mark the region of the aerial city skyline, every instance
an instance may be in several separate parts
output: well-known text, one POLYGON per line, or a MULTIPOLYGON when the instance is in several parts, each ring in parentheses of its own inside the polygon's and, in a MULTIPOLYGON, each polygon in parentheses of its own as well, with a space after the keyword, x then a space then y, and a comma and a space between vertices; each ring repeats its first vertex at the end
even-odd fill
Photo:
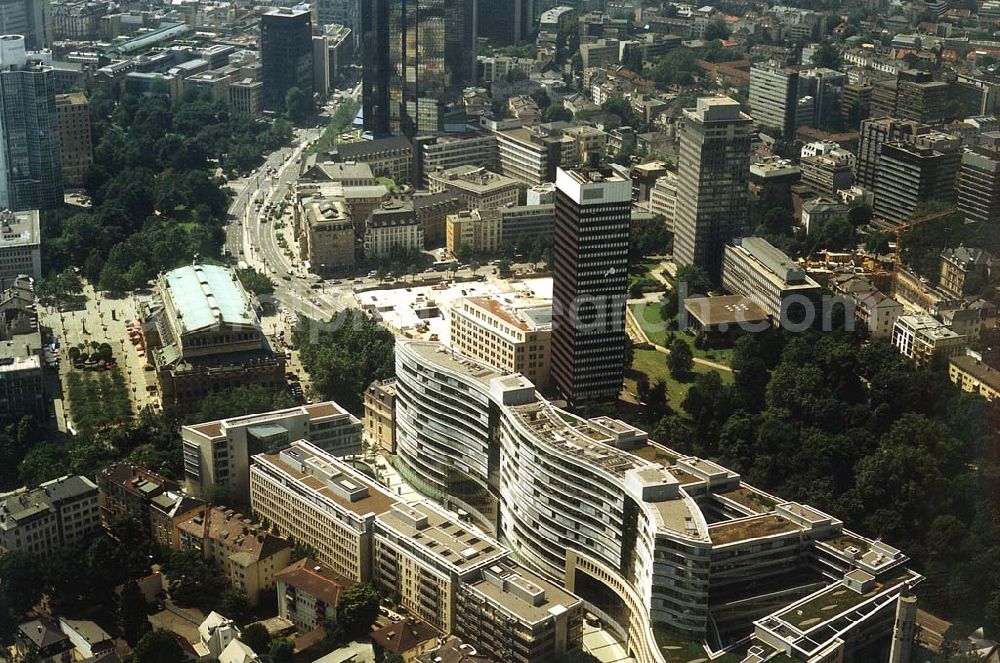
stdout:
POLYGON ((0 654, 13 663, 987 663, 1000 657, 1000 443, 1000 4, 995 0, 785 2, 734 0, 702 6, 664 0, 317 0, 313 2, 0 0, 0 654))

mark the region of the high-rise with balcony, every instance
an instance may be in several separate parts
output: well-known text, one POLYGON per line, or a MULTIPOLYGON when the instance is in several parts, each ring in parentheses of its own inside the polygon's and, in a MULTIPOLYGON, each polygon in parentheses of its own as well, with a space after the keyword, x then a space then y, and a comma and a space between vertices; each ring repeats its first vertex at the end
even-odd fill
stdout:
POLYGON ((791 139, 801 118, 797 117, 799 78, 798 70, 790 68, 780 67, 773 64, 752 65, 750 72, 749 103, 754 120, 759 127, 780 129, 785 139, 791 139))
POLYGON ((699 265, 715 279, 719 277, 724 246, 729 240, 746 234, 748 223, 751 118, 740 110, 740 103, 732 99, 722 98, 699 98, 696 107, 684 110, 678 166, 678 192, 675 215, 675 260, 678 265, 699 265))
POLYGON ((267 11, 261 16, 260 33, 261 75, 263 86, 263 105, 265 109, 280 112, 285 110, 287 92, 293 88, 301 90, 310 105, 313 98, 313 69, 312 14, 308 8, 283 8, 267 11))
MULTIPOLYGON (((434 133, 445 127, 446 121, 446 101, 476 79, 476 0, 372 0, 362 4, 361 19, 363 58, 363 97, 365 129, 377 136, 400 133, 410 137, 420 133, 434 133)), ((460 121, 464 125, 464 110, 460 121)))
POLYGON ((621 390, 626 337, 625 324, 629 237, 631 218, 631 181, 608 167, 583 167, 569 170, 558 169, 556 181, 555 229, 553 251, 553 300, 551 378, 557 391, 571 403, 614 400, 621 390))
POLYGON ((55 94, 55 80, 50 55, 46 53, 30 53, 26 51, 24 37, 15 35, 0 36, 0 123, 0 208, 19 210, 39 209, 43 210, 61 207, 63 202, 63 181, 60 152, 60 134, 55 94))

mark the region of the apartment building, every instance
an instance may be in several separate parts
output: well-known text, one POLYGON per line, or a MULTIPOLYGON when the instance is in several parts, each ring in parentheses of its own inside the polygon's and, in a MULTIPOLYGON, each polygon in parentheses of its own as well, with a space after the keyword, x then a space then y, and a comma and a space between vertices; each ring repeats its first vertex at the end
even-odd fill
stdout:
POLYGON ((459 196, 452 192, 440 192, 438 193, 419 193, 412 198, 415 213, 423 229, 424 237, 424 246, 428 248, 441 246, 446 238, 446 220, 449 215, 460 212, 465 208, 465 204, 459 196))
POLYGON ((783 137, 789 138, 793 136, 796 128, 805 124, 805 116, 799 117, 798 107, 799 98, 798 85, 799 74, 797 70, 769 63, 752 66, 750 70, 749 103, 754 122, 760 127, 775 128, 781 131, 783 137))
POLYGON ((257 453, 270 452, 283 447, 295 440, 306 439, 330 454, 338 455, 356 454, 361 451, 361 422, 332 400, 264 413, 181 427, 187 492, 197 496, 211 496, 221 490, 226 492, 231 499, 244 504, 249 496, 250 458, 257 453))
POLYGON ((288 540, 273 535, 231 509, 214 507, 179 523, 177 527, 178 549, 199 551, 206 559, 216 563, 234 590, 245 592, 249 605, 256 606, 262 593, 275 587, 275 574, 289 565, 292 545, 288 540))
POLYGON ((478 530, 462 523, 442 510, 427 503, 397 503, 375 517, 374 558, 374 577, 376 585, 386 594, 400 597, 400 604, 411 614, 446 633, 454 632, 455 620, 455 588, 466 578, 509 556, 508 550, 478 530))
POLYGON ((390 454, 395 454, 395 380, 388 379, 381 381, 374 381, 366 390, 364 396, 364 433, 368 441, 373 442, 380 451, 390 454))
POLYGON ((41 278, 41 254, 40 245, 41 241, 40 218, 38 210, 19 211, 1 210, 0 215, 0 289, 10 288, 18 276, 29 276, 36 280, 41 278))
POLYGON ((905 568, 907 556, 892 547, 848 532, 841 521, 806 505, 783 501, 743 483, 737 473, 703 459, 685 455, 649 441, 645 432, 605 416, 587 420, 554 407, 539 396, 523 376, 505 373, 434 343, 400 340, 396 350, 398 447, 397 468, 423 495, 466 512, 473 523, 508 543, 524 567, 580 596, 641 663, 663 662, 662 648, 693 640, 705 643, 713 653, 744 638, 753 629, 761 641, 782 637, 781 651, 806 651, 834 645, 843 647, 846 662, 881 660, 880 649, 888 646, 894 600, 922 579, 905 568), (844 611, 817 609, 848 590, 844 611), (808 616, 798 617, 795 604, 809 606, 808 616), (849 586, 862 572, 872 579, 849 586))
POLYGON ((387 259, 395 252, 420 251, 424 246, 424 227, 414 211, 413 202, 406 200, 392 199, 382 203, 380 207, 374 210, 366 222, 364 241, 365 254, 378 259, 387 259))
POLYGON ((676 173, 671 171, 667 171, 656 180, 650 192, 649 205, 650 212, 662 216, 667 230, 672 233, 674 232, 677 199, 678 195, 677 187, 678 183, 678 177, 676 173))
POLYGON ((291 622, 300 633, 305 633, 321 627, 329 620, 336 620, 338 602, 341 592, 353 583, 325 567, 318 562, 307 557, 297 561, 276 574, 276 581, 279 616, 291 622))
POLYGON ((97 474, 97 483, 100 493, 101 519, 106 528, 122 518, 128 518, 138 521, 153 540, 165 547, 175 547, 174 533, 176 525, 198 513, 204 512, 207 507, 204 501, 186 495, 182 492, 178 483, 149 470, 120 461, 102 470, 97 474))
POLYGON ((901 354, 914 361, 917 366, 927 365, 936 356, 949 358, 961 355, 965 350, 967 339, 964 335, 957 334, 932 316, 922 315, 902 315, 898 317, 893 328, 891 341, 901 354))
POLYGON ((456 300, 451 308, 450 343, 459 353, 498 368, 523 375, 540 387, 545 388, 549 383, 552 324, 552 306, 533 303, 520 303, 500 298, 482 298, 474 297, 456 300))
POLYGON ((501 217, 498 210, 486 210, 472 209, 448 215, 446 222, 446 237, 445 246, 452 255, 457 256, 468 250, 478 253, 495 253, 500 246, 501 228, 501 217))
POLYGON ((745 296, 764 310, 779 325, 808 326, 813 322, 820 319, 821 286, 811 278, 790 258, 762 238, 754 237, 745 237, 736 240, 725 248, 722 272, 722 286, 731 293, 745 296))
POLYGON ((0 500, 0 553, 20 552, 44 559, 53 554, 58 548, 80 546, 101 530, 101 523, 98 487, 85 476, 64 476, 41 484, 36 488, 13 493, 0 500))
POLYGON ((282 533, 314 548, 317 561, 338 575, 353 581, 367 581, 372 579, 372 540, 375 516, 388 510, 398 499, 381 486, 318 447, 299 439, 280 451, 254 455, 250 478, 251 488, 250 502, 255 514, 277 526, 282 533))
POLYGON ((952 357, 949 363, 949 379, 967 393, 975 393, 990 401, 1000 398, 1000 371, 974 356, 966 354, 952 357))
POLYGON ((960 299, 982 289, 991 279, 995 279, 1000 269, 1000 262, 984 249, 960 246, 953 248, 947 248, 942 252, 938 287, 945 294, 960 299))
POLYGON ((261 81, 248 78, 231 82, 228 89, 229 103, 233 111, 258 115, 263 109, 263 85, 261 81))
POLYGON ((91 120, 89 102, 85 94, 81 92, 57 95, 55 99, 58 118, 61 147, 61 158, 64 187, 79 187, 83 185, 83 180, 93 161, 93 149, 91 133, 91 120))
POLYGON ((895 299, 886 295, 877 288, 865 277, 852 274, 832 278, 827 284, 833 292, 843 297, 853 305, 853 313, 856 321, 864 325, 869 331, 873 338, 891 338, 897 317, 904 313, 903 306, 895 299))
POLYGON ((431 192, 451 192, 458 196, 467 209, 491 210, 519 203, 520 183, 512 178, 492 172, 484 168, 468 165, 464 165, 441 171, 433 172, 428 175, 431 192))
POLYGON ((454 632, 462 639, 476 643, 502 660, 520 663, 548 660, 565 651, 573 650, 582 640, 582 601, 558 585, 526 569, 504 560, 483 569, 481 579, 461 584, 455 596, 456 614, 454 632))

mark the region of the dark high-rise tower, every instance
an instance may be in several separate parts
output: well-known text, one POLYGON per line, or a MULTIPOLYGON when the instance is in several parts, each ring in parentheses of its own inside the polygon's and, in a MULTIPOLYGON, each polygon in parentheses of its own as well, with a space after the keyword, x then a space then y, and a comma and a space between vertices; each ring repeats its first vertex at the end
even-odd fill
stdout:
POLYGON ((379 137, 390 132, 413 136, 419 133, 432 133, 443 129, 445 102, 457 97, 463 87, 474 82, 476 67, 476 0, 371 0, 362 5, 363 91, 365 128, 379 137))
POLYGON ((626 336, 625 327, 629 239, 631 215, 631 181, 607 167, 583 167, 567 170, 557 169, 553 266, 553 317, 551 361, 552 381, 561 395, 573 404, 614 400, 620 392, 623 379, 626 336))
POLYGON ((533 31, 534 23, 534 0, 478 0, 478 36, 487 38, 495 45, 509 45, 527 40, 533 31))
POLYGON ((693 264, 703 268, 714 280, 719 281, 724 246, 727 242, 748 232, 749 219, 748 210, 749 202, 750 132, 751 118, 741 111, 739 102, 725 97, 698 98, 696 107, 684 110, 678 165, 678 195, 676 204, 674 254, 678 266, 693 264))
POLYGON ((263 104, 265 109, 280 112, 285 109, 286 96, 291 87, 297 87, 303 92, 311 105, 313 97, 313 68, 312 17, 309 9, 278 8, 263 14, 261 20, 260 51, 261 55, 263 104))
POLYGON ((21 210, 61 208, 63 201, 63 182, 60 152, 60 137, 55 96, 55 81, 52 67, 34 58, 36 54, 26 53, 24 37, 16 35, 0 36, 0 139, 0 208, 21 210))

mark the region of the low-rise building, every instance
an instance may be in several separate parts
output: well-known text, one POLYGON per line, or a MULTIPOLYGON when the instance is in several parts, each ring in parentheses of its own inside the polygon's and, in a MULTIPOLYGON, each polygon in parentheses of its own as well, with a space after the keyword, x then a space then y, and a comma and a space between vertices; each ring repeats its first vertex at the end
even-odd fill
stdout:
POLYGON ((147 350, 156 372, 164 407, 180 411, 190 411, 211 391, 250 384, 276 390, 284 385, 284 354, 275 351, 262 329, 254 301, 230 268, 204 264, 181 267, 162 274, 157 281, 156 298, 149 308, 143 328, 147 350))
POLYGON ((355 225, 348 206, 343 200, 312 197, 302 201, 304 234, 305 241, 301 243, 301 258, 309 261, 311 271, 321 274, 354 269, 355 264, 355 225))
POLYGON ((18 276, 28 276, 38 280, 42 274, 40 245, 41 241, 40 219, 38 210, 17 211, 3 210, 0 214, 0 289, 10 288, 18 276))
POLYGON ((350 161, 367 163, 376 177, 388 177, 398 182, 408 182, 412 181, 414 162, 413 145, 405 135, 366 141, 360 141, 353 143, 339 143, 335 149, 335 156, 337 161, 350 161))
POLYGON ((904 313, 903 305, 893 298, 886 295, 877 288, 865 277, 850 274, 832 278, 828 285, 833 292, 843 297, 852 304, 855 320, 866 327, 873 338, 891 338, 897 318, 904 313))
POLYGON ((123 462, 119 462, 101 470, 97 475, 97 483, 100 493, 101 517, 106 528, 122 518, 129 518, 138 521, 153 540, 166 547, 173 546, 175 525, 192 517, 196 513, 203 512, 207 507, 204 501, 186 495, 181 491, 178 483, 149 470, 123 462))
POLYGON ((946 294, 958 298, 983 290, 990 279, 995 280, 1000 269, 1000 260, 994 259, 991 254, 980 248, 967 247, 961 246, 945 249, 941 255, 939 289, 946 294))
POLYGON ((446 248, 453 255, 457 256, 467 251, 490 254, 496 252, 500 246, 501 228, 501 214, 496 210, 486 210, 472 209, 449 215, 446 220, 446 248))
POLYGON ((424 231, 423 226, 416 214, 412 202, 396 199, 383 202, 380 207, 374 210, 366 223, 364 242, 365 254, 379 260, 387 259, 395 253, 402 253, 422 250, 424 246, 424 231))
POLYGON ((913 360, 917 366, 927 365, 936 355, 946 358, 958 356, 964 352, 967 337, 956 333, 934 317, 927 315, 901 315, 896 320, 892 334, 892 344, 906 357, 913 360))
POLYGON ((420 148, 420 185, 424 188, 430 188, 430 174, 451 169, 463 165, 479 167, 495 172, 500 168, 496 135, 472 133, 453 136, 446 135, 432 138, 420 138, 418 144, 420 148))
POLYGON ((178 549, 199 551, 207 560, 215 562, 233 589, 245 593, 250 606, 256 606, 263 592, 274 588, 276 574, 289 565, 292 545, 289 541, 271 534, 240 514, 231 510, 214 507, 178 524, 178 549))
POLYGON ((322 627, 327 620, 336 620, 338 603, 341 592, 353 583, 310 558, 303 558, 277 573, 276 578, 279 616, 293 623, 298 631, 304 633, 322 627))
POLYGON ((460 353, 512 373, 520 373, 542 388, 549 384, 551 341, 551 306, 527 303, 517 304, 497 298, 465 298, 454 301, 451 312, 450 335, 452 347, 460 353))
POLYGON ((672 171, 665 171, 663 175, 656 180, 650 192, 649 205, 650 212, 662 216, 666 227, 669 232, 673 233, 677 198, 677 188, 678 178, 676 173, 672 171))
POLYGON ((437 645, 440 633, 437 629, 423 621, 408 617, 400 621, 391 621, 386 625, 380 628, 376 628, 370 635, 376 655, 376 660, 380 660, 379 655, 394 654, 401 657, 405 661, 412 661, 419 655, 433 648, 437 645))
POLYGON ((278 527, 281 532, 312 548, 319 563, 351 581, 369 581, 372 577, 372 541, 375 517, 388 509, 399 500, 380 485, 312 444, 300 439, 281 451, 254 455, 251 471, 251 487, 250 502, 254 513, 278 527))
POLYGON ((467 165, 462 165, 444 171, 429 173, 431 191, 452 192, 460 198, 468 209, 490 210, 518 203, 520 185, 515 179, 489 171, 484 168, 467 165))
POLYGON ((1000 371, 987 364, 977 357, 967 354, 952 357, 949 363, 949 376, 952 382, 966 392, 978 394, 990 401, 1000 398, 1000 371))
POLYGON ((390 379, 374 382, 366 389, 364 397, 364 432, 368 440, 376 445, 377 449, 389 454, 395 453, 395 380, 390 379))
POLYGON ((5 497, 0 503, 0 553, 19 552, 45 559, 60 547, 81 545, 101 530, 101 524, 98 487, 85 476, 64 476, 41 484, 37 488, 16 492, 5 497))
POLYGON ((311 155, 303 160, 300 181, 319 182, 336 182, 346 186, 372 186, 377 184, 371 167, 368 163, 352 161, 329 162, 331 161, 319 161, 319 155, 311 155))
POLYGON ((436 193, 420 193, 413 196, 412 201, 415 213, 423 228, 425 248, 438 247, 444 243, 446 236, 446 220, 449 215, 463 210, 466 206, 460 196, 452 192, 440 192, 436 193))
MULTIPOLYGON (((33 283, 27 276, 16 278, 0 295, 0 420, 14 422, 27 415, 39 418, 44 417, 45 401, 43 390, 43 355, 41 335, 39 331, 37 309, 33 283)), ((48 363, 54 363, 54 358, 49 358, 48 363)))
POLYGON ((221 490, 231 499, 246 503, 249 495, 250 457, 258 453, 275 451, 295 440, 305 439, 329 453, 342 456, 361 452, 361 422, 332 400, 269 412, 197 424, 182 427, 185 482, 188 492, 200 496, 216 496, 221 490))
POLYGON ((555 203, 535 204, 530 201, 528 205, 518 205, 506 207, 500 210, 500 245, 506 245, 524 247, 528 242, 535 241, 547 242, 553 237, 555 218, 555 203))
POLYGON ((754 237, 745 237, 736 240, 724 249, 722 273, 722 286, 731 293, 742 295, 762 308, 777 323, 783 326, 809 325, 820 317, 821 286, 811 278, 789 257, 762 238, 754 237))
POLYGON ((801 219, 801 225, 807 234, 814 231, 830 220, 836 218, 846 218, 849 208, 841 202, 825 196, 822 196, 805 201, 802 206, 801 219))
POLYGON ((15 635, 15 648, 20 660, 36 660, 40 663, 74 663, 74 647, 68 636, 60 629, 58 623, 51 619, 45 617, 41 617, 18 625, 15 635))

